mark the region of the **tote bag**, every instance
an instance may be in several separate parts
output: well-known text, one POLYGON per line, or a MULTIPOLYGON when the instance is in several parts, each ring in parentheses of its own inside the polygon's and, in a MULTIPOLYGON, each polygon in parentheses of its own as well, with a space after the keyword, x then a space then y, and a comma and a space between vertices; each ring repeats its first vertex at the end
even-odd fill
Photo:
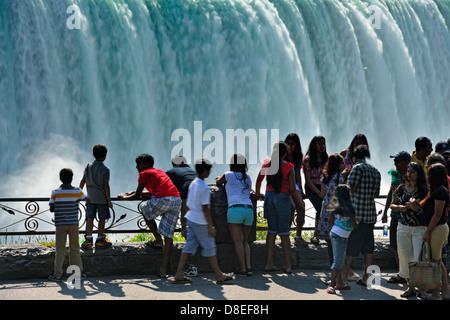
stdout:
POLYGON ((430 259, 426 259, 426 241, 422 245, 422 249, 419 255, 418 261, 409 263, 409 267, 410 281, 412 285, 420 289, 427 290, 431 289, 436 288, 441 285, 442 277, 442 272, 440 263, 435 262, 431 261, 431 250, 427 250, 430 252, 430 259))

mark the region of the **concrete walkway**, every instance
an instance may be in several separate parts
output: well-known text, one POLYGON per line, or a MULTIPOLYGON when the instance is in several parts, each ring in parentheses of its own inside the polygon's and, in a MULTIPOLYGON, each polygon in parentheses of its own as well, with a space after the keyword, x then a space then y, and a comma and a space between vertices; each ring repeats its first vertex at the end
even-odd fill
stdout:
POLYGON ((66 283, 56 283, 44 279, 12 280, 0 281, 0 300, 76 300, 80 301, 89 300, 184 300, 188 301, 197 300, 245 300, 252 303, 257 303, 261 300, 283 301, 288 300, 396 300, 401 299, 400 294, 406 289, 405 285, 388 284, 387 280, 395 273, 394 269, 381 273, 380 287, 370 289, 358 285, 354 282, 350 282, 351 289, 332 295, 326 292, 327 287, 324 282, 329 276, 329 272, 320 272, 309 270, 294 270, 293 274, 255 272, 252 277, 236 276, 236 281, 223 285, 215 285, 214 280, 214 275, 209 273, 201 273, 198 277, 192 278, 193 284, 172 284, 173 277, 162 279, 154 275, 144 276, 112 276, 90 277, 81 282, 81 289, 70 289, 66 283))

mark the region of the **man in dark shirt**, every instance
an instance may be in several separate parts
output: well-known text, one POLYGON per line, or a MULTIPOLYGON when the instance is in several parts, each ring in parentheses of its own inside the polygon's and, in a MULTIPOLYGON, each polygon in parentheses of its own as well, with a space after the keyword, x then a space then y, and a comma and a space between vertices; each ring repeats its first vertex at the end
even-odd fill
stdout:
MULTIPOLYGON (((186 224, 186 220, 185 215, 189 209, 186 204, 187 194, 191 183, 197 176, 197 172, 188 165, 185 157, 180 155, 176 155, 172 160, 173 168, 169 169, 166 173, 170 178, 175 186, 179 190, 182 201, 180 221, 181 221, 182 228, 181 232, 183 237, 185 238, 187 237, 186 224)), ((197 269, 193 263, 191 256, 185 268, 186 276, 197 276, 197 269)))
POLYGON ((184 217, 188 209, 186 203, 187 195, 190 183, 197 177, 197 173, 187 164, 186 158, 180 155, 176 155, 172 160, 173 168, 169 169, 166 173, 170 178, 175 186, 179 190, 182 201, 181 213, 182 233, 183 236, 186 237, 186 220, 184 217))
POLYGON ((359 279, 356 283, 365 286, 368 277, 367 268, 371 265, 374 249, 374 235, 373 231, 377 219, 377 215, 374 198, 379 195, 380 189, 381 176, 379 171, 371 165, 366 163, 365 159, 370 157, 369 148, 365 145, 361 145, 355 148, 354 157, 356 162, 348 178, 348 183, 351 189, 351 198, 356 214, 356 218, 359 223, 357 228, 353 230, 349 238, 348 242, 346 263, 344 277, 345 280, 353 259, 363 253, 365 267, 363 279, 359 279))

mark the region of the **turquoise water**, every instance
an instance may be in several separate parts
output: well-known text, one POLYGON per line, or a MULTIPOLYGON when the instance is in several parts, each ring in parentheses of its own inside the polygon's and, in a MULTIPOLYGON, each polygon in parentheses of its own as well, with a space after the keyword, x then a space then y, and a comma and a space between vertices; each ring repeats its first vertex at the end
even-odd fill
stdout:
MULTIPOLYGON (((435 142, 448 138, 450 87, 450 2, 446 0, 405 1, 263 0, 258 1, 234 0, 132 0, 76 1, 0 0, 0 193, 4 196, 47 196, 58 183, 59 168, 67 166, 75 170, 75 185, 79 181, 85 164, 91 160, 91 147, 98 142, 107 145, 109 152, 106 164, 111 170, 112 194, 135 189, 137 176, 134 159, 139 153, 148 152, 156 157, 156 166, 165 170, 170 167, 170 153, 176 142, 171 141, 171 133, 180 128, 193 132, 194 121, 202 121, 204 130, 214 128, 225 134, 226 129, 278 129, 281 140, 289 132, 299 133, 304 153, 312 137, 317 134, 325 135, 329 153, 338 152, 348 146, 354 134, 361 132, 368 136, 373 162, 382 172, 385 180, 393 162, 388 156, 403 149, 411 151, 418 136, 427 135, 435 142), (67 20, 73 16, 66 9, 74 3, 80 8, 80 29, 67 29, 67 20), (376 15, 367 8, 375 4, 376 15)), ((211 177, 221 174, 227 167, 217 165, 211 177)), ((250 167, 254 181, 260 164, 250 167)))

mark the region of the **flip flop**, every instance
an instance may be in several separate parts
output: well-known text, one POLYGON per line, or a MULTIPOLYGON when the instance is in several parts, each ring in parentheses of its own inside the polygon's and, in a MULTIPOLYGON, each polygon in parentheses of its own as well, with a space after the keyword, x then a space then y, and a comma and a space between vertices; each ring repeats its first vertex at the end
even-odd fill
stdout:
POLYGON ((337 290, 341 291, 345 290, 349 290, 352 288, 347 284, 345 284, 345 285, 341 287, 335 286, 334 289, 337 290))
POLYGON ((295 244, 297 244, 303 246, 308 246, 308 243, 301 237, 295 237, 295 244))
POLYGON ((161 250, 162 248, 162 246, 159 246, 155 245, 154 240, 153 241, 149 241, 145 244, 148 246, 154 249, 161 250))
POLYGON ((216 280, 216 284, 224 284, 234 280, 234 278, 232 274, 227 274, 227 276, 224 280, 218 281, 220 280, 216 280))
POLYGON ((360 279, 360 276, 358 274, 354 273, 352 276, 348 276, 347 279, 347 280, 352 281, 356 281, 360 279))
POLYGON ((173 279, 172 284, 188 284, 192 283, 192 279, 191 281, 190 279, 185 277, 186 278, 184 278, 180 280, 174 280, 173 279))
POLYGON ((366 287, 367 287, 367 285, 362 279, 358 279, 356 282, 356 284, 366 287))
POLYGON ((395 283, 402 284, 407 283, 406 279, 403 278, 398 276, 393 276, 395 277, 392 277, 386 282, 391 283, 395 283))
POLYGON ((416 295, 416 291, 414 290, 409 290, 408 288, 408 290, 401 294, 400 296, 404 298, 415 297, 416 295))
POLYGON ((235 274, 244 276, 248 276, 248 274, 247 270, 244 271, 238 270, 234 272, 235 274))
POLYGON ((321 278, 322 283, 326 285, 326 286, 330 286, 331 282, 331 280, 326 280, 328 279, 321 278))
POLYGON ((277 267, 273 266, 275 267, 269 268, 264 268, 264 271, 267 272, 277 272, 281 271, 281 269, 277 267))
POLYGON ((335 288, 331 287, 328 287, 326 291, 328 294, 336 294, 335 288))

